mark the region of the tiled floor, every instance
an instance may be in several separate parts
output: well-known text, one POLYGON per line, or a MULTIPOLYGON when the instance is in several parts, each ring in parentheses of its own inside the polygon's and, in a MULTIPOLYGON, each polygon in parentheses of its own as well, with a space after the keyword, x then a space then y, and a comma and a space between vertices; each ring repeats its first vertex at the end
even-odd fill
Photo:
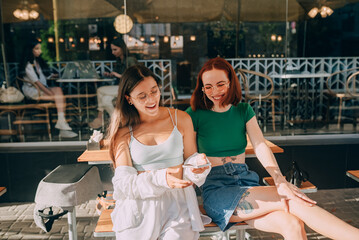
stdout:
MULTIPOLYGON (((0 239, 68 239, 68 230, 66 217, 56 220, 50 233, 45 233, 36 226, 33 220, 33 213, 34 203, 2 203, 0 206, 0 239)), ((317 201, 318 205, 352 225, 359 228, 359 183, 358 188, 346 189, 320 190, 316 193, 307 194, 312 198, 317 201)), ((94 238, 93 233, 98 217, 95 208, 95 201, 93 199, 87 203, 76 207, 77 215, 77 221, 78 239, 113 239, 111 238, 94 238)), ((256 230, 247 230, 250 236, 249 240, 277 240, 283 238, 277 234, 263 232, 256 230)), ((308 239, 328 239, 316 233, 307 228, 307 233, 308 239)), ((219 239, 215 236, 210 237, 201 237, 200 240, 210 240, 219 239)), ((235 239, 235 236, 231 236, 231 239, 235 239)))

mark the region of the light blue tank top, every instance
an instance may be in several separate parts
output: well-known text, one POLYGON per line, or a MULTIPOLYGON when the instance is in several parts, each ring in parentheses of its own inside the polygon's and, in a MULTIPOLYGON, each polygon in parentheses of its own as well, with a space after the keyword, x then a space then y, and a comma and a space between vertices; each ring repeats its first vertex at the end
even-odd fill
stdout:
POLYGON ((168 139, 162 143, 157 145, 147 145, 143 144, 136 139, 133 135, 132 127, 130 125, 129 127, 131 138, 129 147, 133 165, 138 171, 155 170, 176 166, 183 163, 183 138, 177 127, 177 110, 175 110, 175 123, 169 109, 168 110, 174 127, 172 132, 168 139))

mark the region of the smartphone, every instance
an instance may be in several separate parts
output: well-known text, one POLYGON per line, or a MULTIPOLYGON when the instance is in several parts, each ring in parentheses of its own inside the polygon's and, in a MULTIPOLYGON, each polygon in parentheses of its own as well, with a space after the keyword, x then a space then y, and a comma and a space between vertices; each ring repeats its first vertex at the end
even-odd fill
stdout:
POLYGON ((183 164, 182 167, 185 168, 196 168, 194 169, 206 167, 211 165, 210 161, 209 163, 208 161, 206 164, 195 166, 197 165, 187 164, 183 164))

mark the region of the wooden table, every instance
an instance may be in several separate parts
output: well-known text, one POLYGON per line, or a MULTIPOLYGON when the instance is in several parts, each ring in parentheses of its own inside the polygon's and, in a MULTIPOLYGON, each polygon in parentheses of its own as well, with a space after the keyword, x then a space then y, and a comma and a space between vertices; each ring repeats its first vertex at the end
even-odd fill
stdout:
MULTIPOLYGON (((310 193, 317 192, 317 187, 310 182, 308 181, 304 181, 306 182, 302 182, 301 186, 298 188, 304 193, 310 193)), ((263 179, 263 183, 268 186, 275 186, 274 181, 272 177, 264 177, 263 179)))
MULTIPOLYGON (((112 163, 112 161, 110 157, 109 150, 105 148, 100 149, 102 150, 90 150, 92 151, 87 150, 78 157, 78 162, 87 162, 90 164, 107 164, 112 163)), ((283 149, 271 142, 267 140, 266 139, 266 143, 273 153, 283 153, 284 151, 283 149)), ((248 143, 247 146, 245 150, 246 157, 253 157, 255 156, 254 151, 254 149, 250 141, 248 139, 248 143)))

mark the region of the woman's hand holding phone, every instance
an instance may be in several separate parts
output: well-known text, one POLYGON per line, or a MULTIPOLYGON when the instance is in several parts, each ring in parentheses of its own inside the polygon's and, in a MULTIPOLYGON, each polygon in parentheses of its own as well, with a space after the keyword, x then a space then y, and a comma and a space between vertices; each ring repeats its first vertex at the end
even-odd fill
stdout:
POLYGON ((211 164, 207 158, 205 154, 199 154, 197 157, 197 165, 187 164, 183 164, 183 168, 191 168, 191 171, 196 174, 200 174, 204 172, 204 171, 208 169, 211 164))

